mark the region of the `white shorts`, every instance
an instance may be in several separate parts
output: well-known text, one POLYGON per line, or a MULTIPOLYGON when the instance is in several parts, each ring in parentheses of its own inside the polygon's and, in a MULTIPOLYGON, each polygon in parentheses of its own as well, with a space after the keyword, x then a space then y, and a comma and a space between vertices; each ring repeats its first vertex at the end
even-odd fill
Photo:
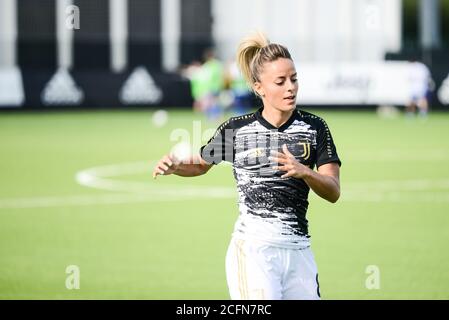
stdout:
POLYGON ((227 281, 231 299, 236 300, 246 299, 255 300, 316 300, 320 299, 318 276, 317 269, 313 254, 310 248, 300 249, 290 249, 277 247, 254 241, 233 238, 229 246, 226 257, 226 271, 227 281))

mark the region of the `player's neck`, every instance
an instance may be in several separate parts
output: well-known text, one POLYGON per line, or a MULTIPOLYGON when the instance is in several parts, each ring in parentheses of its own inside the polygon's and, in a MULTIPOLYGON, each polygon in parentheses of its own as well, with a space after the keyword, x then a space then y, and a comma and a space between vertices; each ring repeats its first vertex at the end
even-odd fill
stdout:
POLYGON ((271 108, 266 108, 264 107, 262 114, 263 118, 267 121, 272 125, 277 128, 281 127, 281 126, 289 120, 293 112, 293 110, 289 111, 282 111, 271 108))

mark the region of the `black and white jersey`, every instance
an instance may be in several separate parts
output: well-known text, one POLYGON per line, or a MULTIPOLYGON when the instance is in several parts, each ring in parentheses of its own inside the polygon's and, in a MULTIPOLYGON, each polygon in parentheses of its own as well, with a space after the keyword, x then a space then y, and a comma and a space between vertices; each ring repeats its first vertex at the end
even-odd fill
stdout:
POLYGON ((277 163, 270 162, 269 158, 271 150, 282 152, 282 145, 286 144, 287 148, 299 162, 313 169, 327 163, 335 162, 341 165, 329 128, 323 119, 305 111, 295 110, 289 120, 279 128, 275 127, 262 117, 262 107, 257 112, 242 116, 231 118, 220 126, 214 135, 201 150, 201 157, 209 163, 217 164, 224 160, 232 163, 239 196, 238 202, 240 214, 234 229, 234 237, 263 241, 278 246, 292 248, 304 248, 309 246, 308 223, 306 216, 308 205, 309 186, 301 179, 291 178, 280 178, 285 172, 272 169, 277 163))

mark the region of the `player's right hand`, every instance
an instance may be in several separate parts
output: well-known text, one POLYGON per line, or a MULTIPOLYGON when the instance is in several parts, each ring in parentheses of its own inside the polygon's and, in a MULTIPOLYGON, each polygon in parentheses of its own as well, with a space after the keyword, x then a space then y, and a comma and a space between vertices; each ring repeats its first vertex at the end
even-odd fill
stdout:
POLYGON ((166 155, 158 162, 153 171, 153 177, 155 180, 158 175, 169 175, 176 171, 177 167, 177 165, 174 160, 170 155, 166 155))

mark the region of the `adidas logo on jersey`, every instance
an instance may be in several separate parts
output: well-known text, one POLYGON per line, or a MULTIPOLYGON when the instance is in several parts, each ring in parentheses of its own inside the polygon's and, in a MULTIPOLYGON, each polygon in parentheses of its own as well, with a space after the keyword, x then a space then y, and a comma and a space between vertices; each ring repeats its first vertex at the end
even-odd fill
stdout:
POLYGON ((144 67, 137 67, 126 81, 121 89, 119 93, 119 98, 122 104, 155 104, 159 103, 162 99, 163 95, 161 90, 156 84, 154 80, 148 72, 144 67))
POLYGON ((46 85, 43 90, 41 96, 41 100, 43 104, 47 106, 54 105, 78 105, 82 103, 84 99, 84 94, 82 90, 78 87, 68 71, 66 69, 60 68, 55 74, 46 85))

